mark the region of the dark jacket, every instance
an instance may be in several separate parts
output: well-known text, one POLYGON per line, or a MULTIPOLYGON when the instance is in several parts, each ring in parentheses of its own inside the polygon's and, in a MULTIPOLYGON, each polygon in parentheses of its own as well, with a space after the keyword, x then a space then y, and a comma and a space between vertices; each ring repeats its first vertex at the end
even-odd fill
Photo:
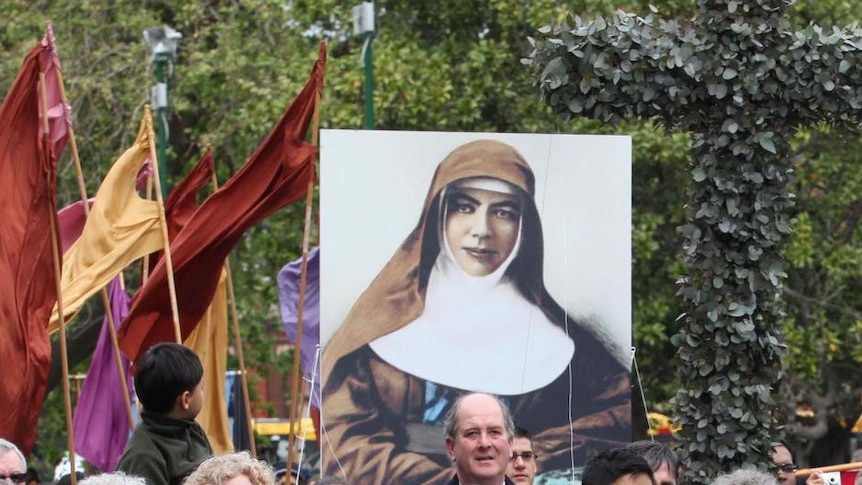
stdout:
POLYGON ((143 410, 141 417, 141 421, 135 429, 127 444, 116 469, 145 479, 148 485, 180 485, 185 478, 194 471, 201 462, 214 454, 204 430, 193 420, 176 420, 161 414, 143 410))

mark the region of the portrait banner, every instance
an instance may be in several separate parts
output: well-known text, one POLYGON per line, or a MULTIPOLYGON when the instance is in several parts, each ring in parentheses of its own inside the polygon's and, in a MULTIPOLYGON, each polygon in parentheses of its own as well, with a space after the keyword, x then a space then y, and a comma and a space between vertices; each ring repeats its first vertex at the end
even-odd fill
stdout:
POLYGON ((446 484, 453 476, 444 427, 446 416, 459 396, 474 390, 495 394, 507 405, 517 426, 531 433, 540 473, 575 477, 588 459, 600 451, 631 441, 630 359, 631 340, 631 138, 623 136, 321 130, 320 335, 322 349, 322 393, 323 465, 325 475, 343 475, 353 484, 446 484))

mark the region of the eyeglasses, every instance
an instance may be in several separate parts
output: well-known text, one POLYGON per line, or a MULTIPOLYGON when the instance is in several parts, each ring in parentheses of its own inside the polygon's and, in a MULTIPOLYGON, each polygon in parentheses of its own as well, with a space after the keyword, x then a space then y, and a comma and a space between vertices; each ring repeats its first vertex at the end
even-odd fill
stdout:
POLYGON ((531 451, 527 451, 520 453, 514 451, 510 458, 509 462, 515 462, 520 456, 525 462, 529 462, 536 458, 537 455, 531 451))
POLYGON ((26 473, 17 473, 19 474, 0 475, 0 482, 8 480, 13 483, 22 484, 27 483, 27 477, 26 473))
POLYGON ((794 473, 798 471, 798 467, 794 464, 792 463, 788 463, 790 464, 781 464, 777 465, 778 470, 785 473, 794 473))

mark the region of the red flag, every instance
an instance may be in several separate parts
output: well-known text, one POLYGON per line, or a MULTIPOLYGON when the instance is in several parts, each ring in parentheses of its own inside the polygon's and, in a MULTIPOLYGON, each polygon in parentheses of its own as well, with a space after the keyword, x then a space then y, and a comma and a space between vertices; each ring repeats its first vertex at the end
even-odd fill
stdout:
MULTIPOLYGON (((192 168, 182 181, 173 188, 164 202, 166 222, 168 228, 169 240, 173 241, 175 237, 188 222, 198 206, 197 199, 198 192, 210 181, 215 170, 212 151, 209 147, 196 165, 192 168)), ((149 261, 149 271, 151 274, 163 255, 162 250, 152 254, 149 261)))
POLYGON ((212 150, 208 148, 197 164, 193 167, 182 181, 173 188, 165 201, 165 210, 170 241, 172 240, 181 229, 187 225, 193 214, 198 207, 197 198, 198 192, 212 180, 212 176, 215 172, 212 150))
POLYGON ((7 377, 0 389, 0 435, 14 442, 28 455, 35 441, 38 415, 45 395, 51 352, 47 330, 48 320, 56 298, 50 223, 51 214, 56 212, 54 201, 56 166, 52 143, 40 136, 40 112, 39 77, 41 64, 46 48, 39 44, 27 57, 18 76, 0 107, 0 239, 0 359, 7 377))
MULTIPOLYGON (((314 175, 314 156, 317 148, 303 141, 310 125, 317 98, 322 89, 325 63, 325 45, 321 44, 319 57, 314 66, 310 79, 276 126, 249 160, 225 185, 209 197, 194 213, 188 223, 171 243, 171 249, 182 337, 186 338, 201 319, 212 301, 225 260, 247 229, 304 195, 314 175)), ((174 340, 165 262, 160 260, 147 282, 133 299, 131 311, 119 333, 121 350, 133 361, 155 343, 174 340)))

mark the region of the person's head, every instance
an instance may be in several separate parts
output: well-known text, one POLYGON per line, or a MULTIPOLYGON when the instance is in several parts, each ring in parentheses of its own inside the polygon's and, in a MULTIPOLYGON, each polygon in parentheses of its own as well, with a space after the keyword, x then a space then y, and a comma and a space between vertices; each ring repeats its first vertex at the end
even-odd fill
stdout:
POLYGON ((617 448, 601 452, 587 462, 582 475, 582 485, 656 485, 652 470, 646 460, 628 448, 617 448))
POLYGON ((265 462, 252 458, 247 451, 212 457, 206 460, 191 474, 184 480, 183 485, 275 485, 275 474, 273 469, 265 462))
POLYGON ((533 448, 532 438, 528 430, 516 426, 512 444, 513 452, 508 464, 506 475, 510 477, 515 484, 524 485, 532 485, 537 472, 537 456, 533 448))
POLYGON ((41 480, 37 470, 29 466, 26 471, 26 481, 27 485, 39 485, 41 482, 41 480))
POLYGON ((137 364, 134 380, 137 395, 145 410, 182 419, 193 419, 201 410, 203 403, 203 388, 202 384, 203 370, 200 359, 191 349, 176 343, 160 343, 150 348, 137 364))
POLYGON ((307 473, 304 469, 298 473, 296 469, 288 470, 284 461, 278 461, 273 466, 277 485, 303 485, 306 483, 307 473))
POLYGON ((78 482, 78 485, 146 485, 146 480, 143 478, 138 476, 130 475, 120 471, 115 471, 117 472, 99 474, 90 476, 78 482))
POLYGON ((517 187, 497 179, 488 177, 475 177, 458 181, 447 186, 443 206, 443 225, 444 243, 449 254, 463 271, 470 276, 486 276, 493 273, 512 260, 520 239, 522 210, 524 197, 517 187))
POLYGON ((0 438, 0 485, 23 485, 26 481, 26 472, 27 470, 26 459, 18 447, 13 443, 7 440, 0 438))
POLYGON ((652 469, 656 485, 676 485, 678 475, 679 461, 675 454, 664 444, 657 442, 644 440, 631 443, 625 447, 645 459, 652 469))
POLYGON ((749 469, 741 469, 718 477, 713 481, 713 485, 778 485, 776 480, 772 475, 757 470, 749 469))
MULTIPOLYGON (((71 473, 66 473, 59 478, 55 483, 55 485, 72 485, 72 477, 71 473)), ((75 471, 75 477, 76 483, 82 482, 86 477, 85 473, 80 471, 75 471)))
POLYGON ((795 473, 798 469, 793 453, 787 444, 783 442, 772 443, 771 456, 772 460, 776 467, 777 481, 783 485, 792 485, 796 483, 795 473))
POLYGON ((511 447, 514 425, 508 408, 495 396, 483 393, 472 393, 461 396, 452 406, 446 416, 444 425, 446 446, 449 457, 454 463, 455 469, 461 483, 502 483, 511 454, 511 447))

